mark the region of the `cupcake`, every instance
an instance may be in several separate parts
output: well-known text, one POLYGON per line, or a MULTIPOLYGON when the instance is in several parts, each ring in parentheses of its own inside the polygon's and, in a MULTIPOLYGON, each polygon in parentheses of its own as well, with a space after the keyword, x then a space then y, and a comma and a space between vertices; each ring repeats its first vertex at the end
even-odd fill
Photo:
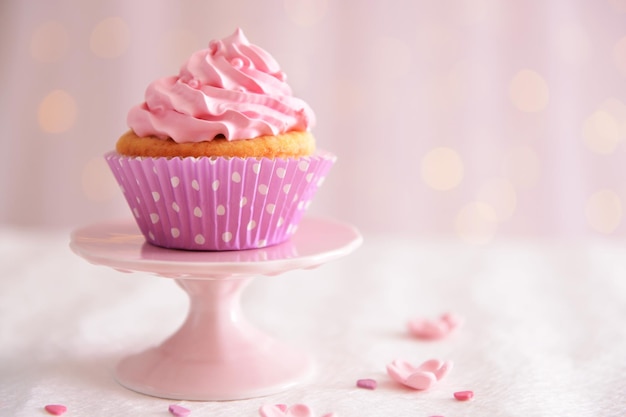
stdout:
POLYGON ((181 68, 178 75, 162 78, 151 83, 146 90, 144 102, 129 111, 127 121, 130 129, 118 139, 115 150, 105 156, 139 227, 148 242, 160 247, 191 250, 217 251, 259 248, 284 242, 294 233, 313 197, 336 159, 331 153, 317 149, 311 129, 315 121, 314 113, 304 101, 294 96, 284 74, 272 56, 263 49, 249 42, 239 28, 231 36, 210 42, 209 47, 194 53, 181 68))

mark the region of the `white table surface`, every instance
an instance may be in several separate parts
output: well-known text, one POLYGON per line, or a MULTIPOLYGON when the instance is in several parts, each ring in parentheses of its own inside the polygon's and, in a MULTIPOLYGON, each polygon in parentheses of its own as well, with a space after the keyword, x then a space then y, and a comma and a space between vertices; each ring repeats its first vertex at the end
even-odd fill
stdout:
POLYGON ((141 273, 124 274, 103 266, 92 265, 69 251, 69 232, 47 233, 6 227, 0 228, 0 416, 45 416, 44 405, 58 403, 68 406, 67 416, 169 416, 168 405, 176 403, 191 409, 191 416, 258 416, 259 406, 271 403, 307 403, 318 416, 333 411, 340 417, 444 416, 449 417, 521 416, 626 416, 626 242, 606 240, 569 242, 563 241, 507 240, 480 247, 444 240, 412 239, 365 235, 364 245, 351 255, 313 270, 294 271, 275 277, 257 277, 243 294, 243 307, 248 319, 265 331, 310 352, 316 358, 318 371, 314 379, 289 391, 262 398, 224 402, 173 401, 146 396, 125 389, 113 379, 113 368, 122 357, 161 342, 181 325, 187 310, 187 296, 172 280, 141 273), (450 359, 455 363, 452 372, 426 393, 403 388, 388 378, 384 367, 396 357, 417 363, 431 358, 450 359), (405 323, 413 317, 435 317, 449 310, 465 317, 465 325, 447 339, 428 342, 409 337, 405 323), (376 378, 379 387, 373 391, 355 387, 359 378, 376 378), (453 391, 474 390, 475 398, 467 403, 452 399, 453 391))

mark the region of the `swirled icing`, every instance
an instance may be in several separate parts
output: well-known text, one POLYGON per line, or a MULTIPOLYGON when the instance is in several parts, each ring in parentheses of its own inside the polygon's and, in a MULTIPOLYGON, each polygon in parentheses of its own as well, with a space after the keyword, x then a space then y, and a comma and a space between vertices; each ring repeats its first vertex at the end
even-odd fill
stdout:
POLYGON ((249 42, 241 29, 237 29, 232 35, 223 39, 210 41, 208 48, 195 52, 181 68, 178 75, 158 79, 148 86, 145 93, 145 102, 132 108, 128 113, 127 124, 139 136, 152 135, 163 139, 171 138, 178 143, 208 141, 221 136, 229 140, 248 139, 266 135, 275 135, 294 130, 309 130, 315 122, 315 116, 308 104, 292 95, 292 90, 286 81, 286 77, 273 57, 263 49, 249 42))

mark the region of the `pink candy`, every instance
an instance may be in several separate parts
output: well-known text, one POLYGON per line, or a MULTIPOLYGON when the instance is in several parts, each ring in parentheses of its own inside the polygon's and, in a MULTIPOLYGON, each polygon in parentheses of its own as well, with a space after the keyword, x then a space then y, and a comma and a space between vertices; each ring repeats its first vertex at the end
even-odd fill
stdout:
POLYGON ((377 381, 372 379, 358 379, 356 383, 357 387, 362 388, 373 390, 376 389, 377 385, 377 381))
POLYGON ((312 411, 307 405, 303 404, 296 404, 290 407, 284 404, 269 404, 262 406, 259 410, 259 412, 262 417, 312 417, 312 411))
POLYGON ((468 391, 460 391, 456 392, 453 394, 455 399, 459 401, 467 401, 472 399, 474 395, 473 391, 466 390, 468 391))
POLYGON ((408 322, 408 331, 414 336, 421 339, 434 340, 444 338, 457 328, 462 325, 464 320, 460 317, 451 313, 445 313, 435 320, 433 320, 422 318, 413 319, 408 322))
POLYGON ((168 409, 171 414, 176 417, 187 417, 191 412, 190 410, 186 408, 179 405, 173 404, 171 405, 170 405, 168 409))
POLYGON ((57 404, 51 404, 45 406, 44 409, 50 414, 58 416, 63 414, 67 411, 67 407, 63 405, 57 404))
POLYGON ((443 361, 436 359, 431 359, 418 366, 415 366, 405 361, 396 359, 387 366, 387 371, 390 377, 396 381, 411 388, 418 390, 426 390, 432 387, 448 373, 452 367, 452 361, 443 361))
MULTIPOLYGON (((289 407, 284 404, 268 404, 261 407, 259 410, 261 417, 314 417, 312 409, 308 406, 304 404, 296 404, 289 407)), ((321 417, 337 417, 336 413, 327 413, 321 417)))

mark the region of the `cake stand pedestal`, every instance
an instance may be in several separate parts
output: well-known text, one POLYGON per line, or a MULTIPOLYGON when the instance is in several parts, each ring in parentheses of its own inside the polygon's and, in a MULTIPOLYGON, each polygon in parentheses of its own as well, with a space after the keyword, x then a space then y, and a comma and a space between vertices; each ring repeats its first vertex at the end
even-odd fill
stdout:
POLYGON ((120 360, 116 370, 116 377, 119 383, 132 390, 157 397, 181 400, 235 400, 268 395, 285 390, 311 377, 314 363, 308 355, 267 335, 249 323, 241 312, 240 299, 242 291, 255 276, 272 276, 299 269, 313 268, 351 253, 361 244, 362 239, 358 231, 350 225, 326 219, 305 218, 289 241, 267 248, 239 251, 213 252, 194 252, 160 248, 147 243, 132 219, 125 221, 99 223, 75 230, 71 235, 71 247, 74 252, 91 263, 108 266, 124 272, 145 272, 173 279, 188 294, 190 301, 188 315, 181 327, 161 344, 120 360))

